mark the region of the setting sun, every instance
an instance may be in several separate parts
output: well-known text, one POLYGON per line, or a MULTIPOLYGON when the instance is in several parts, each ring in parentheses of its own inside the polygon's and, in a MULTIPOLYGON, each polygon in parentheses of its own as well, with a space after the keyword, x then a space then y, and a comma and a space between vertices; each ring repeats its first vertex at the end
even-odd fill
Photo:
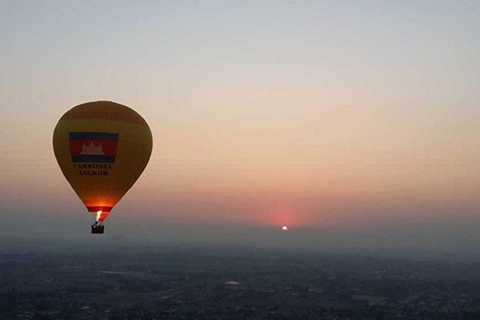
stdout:
POLYGON ((282 231, 288 231, 288 227, 287 226, 283 226, 282 229, 282 231))

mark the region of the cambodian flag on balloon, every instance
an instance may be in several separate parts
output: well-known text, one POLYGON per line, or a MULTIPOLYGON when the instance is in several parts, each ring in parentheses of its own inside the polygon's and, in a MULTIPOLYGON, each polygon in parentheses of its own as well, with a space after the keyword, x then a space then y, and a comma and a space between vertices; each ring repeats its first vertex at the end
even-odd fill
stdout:
POLYGON ((118 138, 118 134, 114 133, 94 132, 70 132, 70 151, 72 162, 84 162, 107 163, 114 163, 117 150, 118 138))

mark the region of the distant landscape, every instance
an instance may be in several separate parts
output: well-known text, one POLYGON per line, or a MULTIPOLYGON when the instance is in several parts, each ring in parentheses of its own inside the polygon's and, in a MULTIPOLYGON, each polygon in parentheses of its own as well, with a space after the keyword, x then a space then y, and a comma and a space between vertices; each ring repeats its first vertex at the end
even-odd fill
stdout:
POLYGON ((480 315, 480 262, 437 257, 396 257, 392 254, 362 254, 323 252, 238 246, 170 244, 162 246, 130 244, 92 246, 92 243, 54 242, 45 240, 35 243, 12 240, 2 246, 0 256, 0 319, 46 319, 311 319, 478 319, 480 315))

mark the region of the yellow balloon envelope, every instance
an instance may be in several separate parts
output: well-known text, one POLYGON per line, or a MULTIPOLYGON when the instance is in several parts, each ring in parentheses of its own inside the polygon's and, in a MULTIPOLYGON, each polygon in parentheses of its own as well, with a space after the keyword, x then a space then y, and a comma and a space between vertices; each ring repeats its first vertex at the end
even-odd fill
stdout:
MULTIPOLYGON (((82 104, 74 107, 62 116, 55 128, 53 136, 53 146, 55 155, 59 165, 65 177, 89 211, 97 214, 97 221, 101 222, 106 219, 109 213, 116 204, 133 185, 146 167, 150 157, 153 143, 151 131, 146 122, 138 113, 126 106, 112 102, 103 101, 82 104)), ((91 231, 94 233, 94 225, 91 231)))

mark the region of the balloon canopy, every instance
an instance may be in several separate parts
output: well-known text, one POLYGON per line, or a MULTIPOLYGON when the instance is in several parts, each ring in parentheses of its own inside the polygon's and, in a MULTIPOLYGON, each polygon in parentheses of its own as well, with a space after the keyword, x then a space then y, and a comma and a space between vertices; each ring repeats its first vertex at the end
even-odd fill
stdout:
POLYGON ((53 146, 56 159, 65 177, 86 207, 89 212, 95 213, 99 223, 105 220, 112 209, 136 181, 144 170, 150 158, 153 144, 152 134, 146 122, 138 113, 126 106, 108 101, 98 101, 83 104, 73 107, 62 116, 55 128, 53 136, 53 146))

